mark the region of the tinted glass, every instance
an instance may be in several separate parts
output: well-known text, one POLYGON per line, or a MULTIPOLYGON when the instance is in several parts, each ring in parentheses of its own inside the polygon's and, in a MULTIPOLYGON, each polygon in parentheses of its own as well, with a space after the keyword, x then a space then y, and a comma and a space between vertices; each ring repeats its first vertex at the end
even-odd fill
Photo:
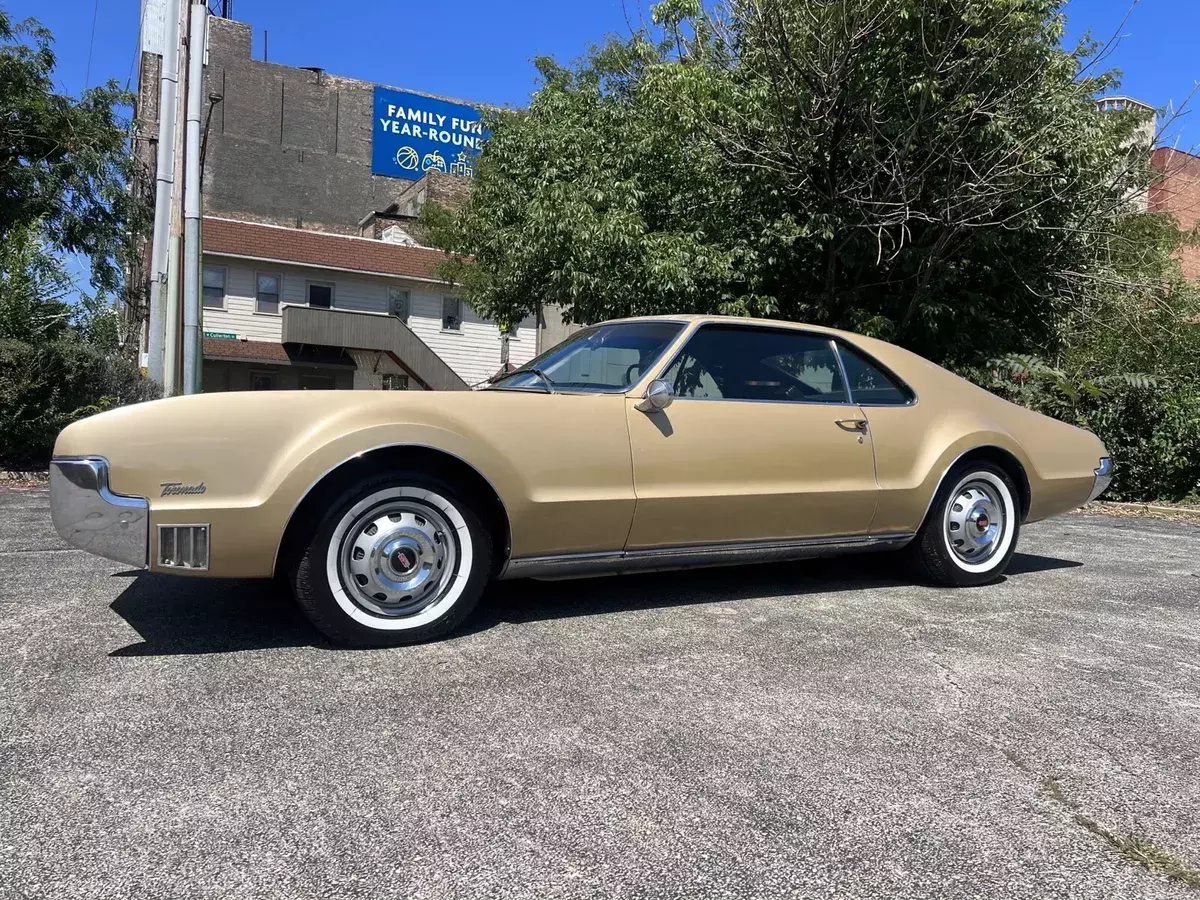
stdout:
POLYGON ((841 344, 840 349, 843 363, 854 401, 863 405, 905 405, 911 401, 912 395, 907 389, 845 344, 841 344))
POLYGON ((663 378, 673 384, 677 397, 697 399, 751 400, 781 402, 809 402, 846 403, 847 399, 834 351, 828 339, 803 333, 736 326, 704 326, 688 342, 680 356, 668 369, 663 378))
POLYGON ((624 392, 655 362, 680 331, 682 325, 666 322, 639 322, 598 326, 580 331, 515 372, 498 380, 494 388, 543 390, 547 387, 541 377, 529 370, 534 366, 549 378, 555 390, 609 392, 624 392))

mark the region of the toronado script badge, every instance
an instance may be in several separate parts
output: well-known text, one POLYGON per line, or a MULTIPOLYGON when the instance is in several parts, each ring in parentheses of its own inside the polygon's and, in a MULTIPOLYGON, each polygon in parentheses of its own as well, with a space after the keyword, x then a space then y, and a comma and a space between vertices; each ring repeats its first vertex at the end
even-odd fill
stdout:
POLYGON ((162 491, 160 496, 203 494, 206 490, 206 485, 202 482, 196 485, 190 485, 179 482, 166 482, 161 483, 162 491))

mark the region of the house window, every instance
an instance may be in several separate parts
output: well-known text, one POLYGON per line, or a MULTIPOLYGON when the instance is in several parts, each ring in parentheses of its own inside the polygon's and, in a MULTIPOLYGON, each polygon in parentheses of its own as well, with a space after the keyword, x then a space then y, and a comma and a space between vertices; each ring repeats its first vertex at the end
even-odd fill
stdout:
POLYGON ((275 390, 275 378, 274 373, 268 372, 251 372, 251 390, 256 391, 275 390))
POLYGON ((381 386, 383 390, 408 390, 409 383, 407 374, 395 373, 386 373, 381 376, 381 386))
POLYGON ((256 302, 255 309, 256 313, 279 314, 281 277, 277 275, 269 274, 258 274, 256 278, 256 302))
POLYGON ((226 268, 222 267, 216 267, 204 266, 202 274, 202 304, 204 308, 224 308, 225 304, 226 268))
POLYGON ((310 307, 323 308, 327 309, 332 307, 333 291, 333 285, 329 283, 309 282, 307 286, 307 302, 310 307))
POLYGON ((443 296, 442 309, 442 329, 449 331, 461 331, 462 317, 461 301, 458 297, 443 296))
POLYGON ((388 310, 391 315, 397 317, 402 321, 407 322, 409 315, 410 296, 408 291, 392 286, 388 286, 388 310))
POLYGON ((334 375, 328 375, 306 374, 299 377, 299 386, 301 390, 334 390, 336 387, 336 380, 334 375))

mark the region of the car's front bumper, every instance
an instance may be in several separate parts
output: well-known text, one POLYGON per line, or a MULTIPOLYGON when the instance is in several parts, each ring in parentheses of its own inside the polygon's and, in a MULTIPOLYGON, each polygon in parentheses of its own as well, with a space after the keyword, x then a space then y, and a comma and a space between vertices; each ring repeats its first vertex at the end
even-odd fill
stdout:
POLYGON ((1106 456, 1099 459, 1099 465, 1094 471, 1094 481, 1092 490, 1089 497, 1089 502, 1097 498, 1110 486, 1113 475, 1113 466, 1111 458, 1106 456))
POLYGON ((70 545, 109 559, 144 568, 148 560, 149 504, 147 498, 116 495, 109 489, 109 465, 103 457, 57 457, 51 460, 49 477, 52 520, 59 535, 70 545))

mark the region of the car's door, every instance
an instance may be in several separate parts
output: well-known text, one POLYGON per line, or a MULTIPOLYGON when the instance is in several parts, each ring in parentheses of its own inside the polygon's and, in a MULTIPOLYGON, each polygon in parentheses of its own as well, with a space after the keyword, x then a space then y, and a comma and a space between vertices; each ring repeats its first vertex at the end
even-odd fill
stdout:
POLYGON ((878 496, 871 438, 863 411, 849 402, 836 350, 828 337, 795 329, 707 323, 697 329, 661 376, 676 389, 673 403, 659 412, 640 412, 638 397, 626 401, 637 503, 627 547, 631 549, 864 534, 869 529, 878 496))
POLYGON ((839 341, 839 355, 851 396, 863 411, 868 421, 875 454, 876 480, 880 488, 879 500, 870 531, 874 534, 890 534, 911 532, 917 529, 932 497, 926 482, 931 462, 937 457, 943 440, 935 405, 917 406, 915 392, 896 375, 855 345, 839 341))

